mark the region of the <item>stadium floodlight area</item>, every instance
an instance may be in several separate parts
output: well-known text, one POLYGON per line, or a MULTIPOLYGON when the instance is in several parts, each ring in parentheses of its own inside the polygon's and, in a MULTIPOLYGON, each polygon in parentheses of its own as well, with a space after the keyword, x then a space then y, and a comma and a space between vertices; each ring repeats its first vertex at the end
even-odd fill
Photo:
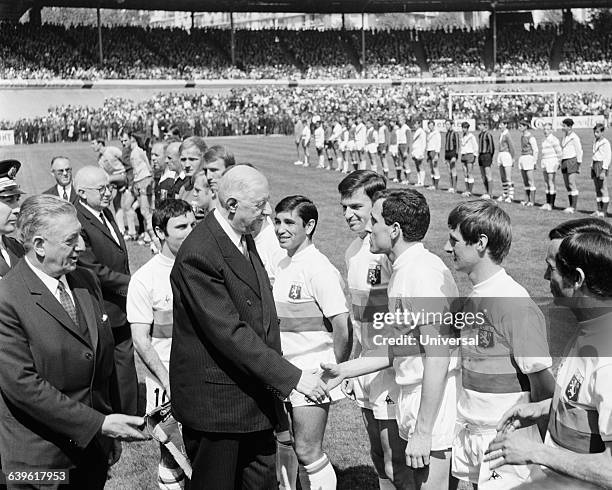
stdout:
POLYGON ((457 99, 467 98, 482 99, 489 97, 502 99, 506 97, 529 96, 540 96, 549 98, 552 106, 552 112, 548 118, 544 117, 537 118, 543 120, 552 117, 553 128, 557 129, 560 127, 559 118, 558 92, 554 91, 491 91, 489 92, 449 92, 448 97, 448 115, 450 120, 461 119, 464 114, 456 115, 453 105, 457 99))

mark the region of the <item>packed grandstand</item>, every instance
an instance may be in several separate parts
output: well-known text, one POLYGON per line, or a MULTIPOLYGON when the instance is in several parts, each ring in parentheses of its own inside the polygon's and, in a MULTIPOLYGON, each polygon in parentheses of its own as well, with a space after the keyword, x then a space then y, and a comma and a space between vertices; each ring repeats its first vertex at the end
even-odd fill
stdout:
POLYGON ((490 29, 474 29, 454 28, 430 30, 405 29, 389 30, 369 30, 365 31, 366 63, 362 67, 361 52, 361 31, 354 30, 239 29, 235 31, 235 65, 230 56, 230 29, 197 28, 189 30, 177 28, 147 28, 132 26, 102 27, 105 63, 98 64, 98 32, 95 26, 73 26, 17 24, 0 23, 0 78, 5 79, 220 79, 277 79, 400 78, 430 75, 437 77, 469 76, 478 77, 493 74, 500 76, 562 74, 609 74, 612 70, 612 31, 575 22, 571 27, 548 24, 527 27, 512 25, 500 26, 497 32, 495 64, 491 55, 493 39, 490 29))

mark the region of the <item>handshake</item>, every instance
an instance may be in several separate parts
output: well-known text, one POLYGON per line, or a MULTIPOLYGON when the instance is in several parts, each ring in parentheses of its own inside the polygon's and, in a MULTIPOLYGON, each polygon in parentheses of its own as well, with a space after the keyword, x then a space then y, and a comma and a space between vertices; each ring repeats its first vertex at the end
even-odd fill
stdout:
POLYGON ((304 395, 308 399, 314 403, 320 404, 325 402, 328 397, 330 391, 337 386, 341 384, 344 378, 339 365, 322 363, 320 370, 303 371, 299 381, 295 389, 304 395))

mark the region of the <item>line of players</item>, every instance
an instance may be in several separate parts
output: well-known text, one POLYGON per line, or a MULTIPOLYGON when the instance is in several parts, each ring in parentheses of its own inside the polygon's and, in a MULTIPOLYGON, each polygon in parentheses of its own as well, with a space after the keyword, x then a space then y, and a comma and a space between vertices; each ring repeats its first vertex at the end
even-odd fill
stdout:
MULTIPOLYGON (((439 163, 442 157, 449 169, 450 183, 447 192, 457 192, 457 165, 462 165, 465 186, 462 195, 469 198, 473 193, 475 166, 479 166, 482 181, 485 191, 480 198, 489 199, 493 196, 493 181, 492 168, 496 152, 496 163, 499 169, 502 192, 496 199, 501 202, 513 202, 515 192, 511 169, 518 165, 525 190, 525 198, 520 204, 532 208, 536 203, 536 189, 534 175, 539 160, 545 183, 546 202, 540 209, 548 211, 554 209, 557 191, 556 174, 561 170, 569 202, 564 212, 572 215, 577 209, 579 193, 577 178, 583 158, 582 142, 573 129, 574 122, 570 117, 562 121, 563 137, 561 141, 553 134, 553 127, 549 122, 543 126, 544 137, 540 149, 531 129, 531 121, 520 120, 520 147, 516 149, 504 120, 499 123, 500 135, 497 143, 485 121, 478 121, 479 135, 470 133, 469 122, 462 123, 460 131, 455 130, 453 121, 446 121, 444 137, 437 128, 434 121, 428 121, 426 131, 420 120, 412 120, 412 129, 404 116, 388 123, 384 118, 372 119, 336 117, 324 122, 319 116, 312 116, 313 132, 308 117, 304 116, 295 122, 294 131, 297 159, 295 165, 309 166, 311 141, 313 141, 318 160, 317 168, 347 173, 352 170, 369 168, 375 171, 381 170, 389 178, 389 156, 395 172, 394 183, 410 184, 411 160, 414 164, 416 176, 415 187, 425 187, 426 167, 430 172, 431 182, 427 189, 438 190, 440 181, 439 163)), ((610 143, 603 135, 605 128, 602 123, 594 126, 593 156, 590 165, 590 172, 596 195, 596 209, 593 216, 606 217, 609 204, 607 177, 612 155, 610 143)))
MULTIPOLYGON (((385 179, 375 171, 357 170, 348 175, 338 187, 345 220, 356 237, 345 254, 350 302, 343 296, 343 282, 337 270, 312 242, 319 216, 316 206, 305 196, 288 196, 276 206, 275 228, 266 223, 255 239, 262 256, 277 257, 266 265, 271 278, 281 326, 283 349, 292 362, 316 370, 323 361, 331 398, 319 405, 296 393, 288 399, 293 427, 278 432, 278 464, 280 488, 294 489, 298 473, 302 488, 335 489, 337 477, 322 447, 330 402, 338 398, 338 385, 361 406, 380 488, 454 489, 461 479, 485 488, 514 488, 534 480, 545 486, 520 488, 594 488, 595 484, 610 483, 612 427, 610 421, 612 364, 604 356, 593 364, 579 356, 567 357, 555 390, 543 316, 524 289, 506 273, 502 265, 511 245, 510 219, 494 202, 482 200, 462 203, 448 217, 449 237, 445 247, 458 271, 465 273, 473 285, 469 300, 461 306, 463 313, 489 312, 484 324, 461 330, 459 348, 420 340, 455 337, 453 326, 423 320, 409 328, 394 321, 383 331, 373 323, 386 313, 416 311, 456 312, 457 288, 451 273, 441 260, 425 248, 421 242, 430 225, 429 208, 424 196, 414 190, 386 191, 385 179), (347 362, 349 311, 359 357, 347 362), (549 429, 544 446, 537 425, 550 414, 549 429), (419 339, 418 346, 388 341, 411 337, 419 339), (531 447, 534 454, 521 453, 516 447, 531 447), (386 344, 375 340, 385 332, 386 344), (268 239, 274 229, 278 240, 268 239), (536 464, 550 468, 543 473, 536 464)), ((167 281, 177 249, 196 222, 187 202, 167 200, 153 214, 153 228, 163 244, 162 253, 135 274, 128 293, 128 316, 133 327, 136 347, 156 379, 147 383, 149 409, 169 397, 168 358, 171 339, 167 332, 157 338, 154 332, 169 321, 173 297, 167 281)), ((602 220, 590 218, 563 224, 551 232, 546 275, 555 296, 586 297, 588 304, 599 308, 574 311, 589 335, 580 341, 594 347, 596 338, 605 346, 611 346, 605 301, 612 293, 607 272, 612 266, 611 247, 601 248, 595 264, 570 255, 566 238, 591 233, 612 245, 612 227, 602 220), (596 314, 596 319, 584 319, 585 311, 596 314)), ((160 465, 159 488, 181 488, 183 475, 166 453, 160 465)), ((213 210, 218 205, 213 183, 213 210)))

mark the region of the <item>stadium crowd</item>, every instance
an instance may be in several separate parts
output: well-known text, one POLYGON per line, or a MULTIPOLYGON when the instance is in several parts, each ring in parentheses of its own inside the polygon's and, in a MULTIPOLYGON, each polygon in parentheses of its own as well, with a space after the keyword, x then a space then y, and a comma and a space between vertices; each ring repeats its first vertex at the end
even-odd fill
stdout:
MULTIPOLYGON (((158 137, 172 128, 177 128, 180 133, 201 136, 216 136, 262 134, 291 134, 294 115, 309 112, 323 116, 335 114, 353 118, 360 114, 391 119, 403 114, 409 119, 445 119, 448 114, 448 88, 442 85, 405 85, 393 87, 353 87, 347 86, 300 88, 255 88, 233 89, 225 94, 164 93, 140 102, 119 98, 108 98, 100 108, 73 106, 51 107, 46 116, 12 121, 0 121, 0 129, 14 129, 16 143, 21 144, 84 140, 89 141, 95 138, 116 139, 120 128, 128 128, 145 133, 148 138, 158 137)), ((502 96, 454 97, 453 102, 453 114, 460 118, 485 119, 495 128, 500 117, 509 121, 510 127, 516 128, 521 117, 545 117, 553 115, 554 99, 549 95, 518 95, 502 96)), ((569 116, 601 114, 608 118, 612 105, 612 101, 600 94, 578 92, 558 95, 558 113, 569 116)))
MULTIPOLYGON (((40 27, 23 24, 2 23, 0 27, 0 79, 97 79, 104 78, 149 79, 274 78, 278 79, 321 78, 397 78, 417 76, 427 69, 435 76, 486 76, 491 69, 485 67, 486 49, 491 49, 491 35, 488 29, 388 30, 366 30, 366 70, 361 72, 361 36, 358 31, 338 30, 239 29, 235 31, 235 67, 231 63, 230 31, 226 29, 169 29, 128 26, 103 27, 102 32, 105 64, 99 65, 97 46, 97 29, 91 26, 59 26, 46 24, 40 27), (423 58, 419 63, 416 52, 422 50, 423 58)), ((495 73, 499 75, 543 75, 549 72, 552 47, 559 35, 558 26, 540 26, 527 29, 515 26, 501 26, 498 33, 498 55, 495 73)), ((563 35, 565 57, 560 67, 561 74, 608 74, 612 56, 610 34, 576 23, 573 29, 563 35)))

